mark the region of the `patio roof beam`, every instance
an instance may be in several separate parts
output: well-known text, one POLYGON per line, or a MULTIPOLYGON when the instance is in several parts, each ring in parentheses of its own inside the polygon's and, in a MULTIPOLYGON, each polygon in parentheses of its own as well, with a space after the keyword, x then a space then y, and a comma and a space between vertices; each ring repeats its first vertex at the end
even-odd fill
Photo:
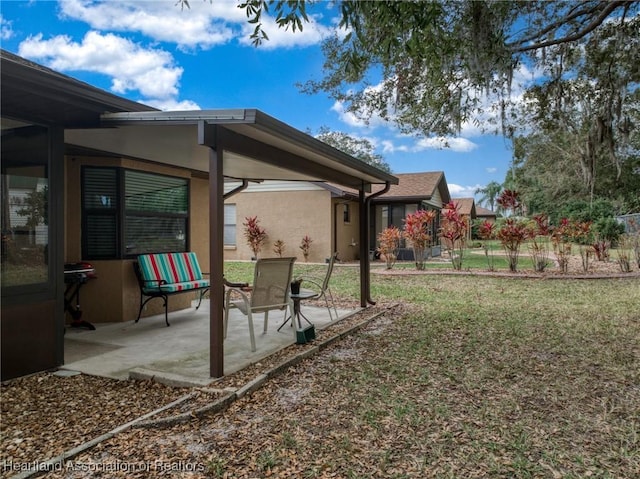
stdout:
MULTIPOLYGON (((397 184, 398 180, 392 175, 364 162, 256 109, 229 109, 225 110, 163 111, 157 111, 108 113, 101 116, 102 122, 104 126, 149 125, 182 125, 189 124, 202 126, 204 124, 223 127, 238 134, 243 139, 251 139, 262 145, 269 145, 279 152, 285 151, 298 158, 304 158, 306 164, 315 164, 322 172, 338 170, 351 179, 349 184, 337 182, 356 189, 363 185, 367 187, 371 184, 382 184, 387 181, 397 184), (352 181, 353 177, 362 182, 357 184, 352 181)), ((212 139, 199 143, 203 145, 215 145, 215 133, 212 139)), ((335 181, 327 177, 318 177, 323 181, 335 181)), ((299 164, 295 168, 289 171, 297 171, 299 164)), ((290 179, 288 178, 269 178, 273 179, 290 179)), ((307 178, 305 181, 314 181, 307 178)))
POLYGON ((328 168, 295 154, 232 131, 220 125, 206 123, 202 120, 199 124, 198 140, 200 144, 208 146, 214 149, 231 152, 251 158, 255 158, 264 163, 286 170, 290 170, 317 178, 322 181, 328 181, 358 189, 364 188, 370 192, 370 186, 358 178, 332 168, 328 168))

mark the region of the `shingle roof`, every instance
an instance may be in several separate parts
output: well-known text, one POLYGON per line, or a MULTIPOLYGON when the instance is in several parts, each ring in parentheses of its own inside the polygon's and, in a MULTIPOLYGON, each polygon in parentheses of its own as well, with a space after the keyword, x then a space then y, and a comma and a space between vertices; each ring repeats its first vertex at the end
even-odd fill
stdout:
POLYGON ((480 206, 476 206, 476 216, 479 217, 496 217, 497 215, 496 213, 491 210, 488 209, 480 206))
MULTIPOLYGON (((444 180, 444 174, 441 170, 434 172, 424 172, 416 173, 394 174, 399 180, 398 185, 391 185, 390 189, 381 198, 389 199, 398 198, 417 197, 426 199, 431 198, 444 180)), ((374 193, 383 189, 383 185, 374 185, 372 189, 374 193)))
POLYGON ((459 210, 458 210, 460 214, 464 215, 468 215, 472 217, 472 218, 476 216, 477 211, 477 207, 475 206, 475 202, 474 198, 456 198, 452 200, 458 206, 459 210))
MULTIPOLYGON (((429 200, 439 191, 443 203, 448 203, 450 200, 450 195, 444 174, 441 170, 434 172, 406 173, 398 173, 393 175, 399 179, 398 185, 391 185, 389 191, 373 200, 379 202, 384 201, 419 200, 429 200)), ((335 194, 346 195, 357 197, 357 191, 331 184, 320 184, 335 194)), ((372 193, 376 193, 384 189, 384 185, 378 184, 372 185, 372 193)))

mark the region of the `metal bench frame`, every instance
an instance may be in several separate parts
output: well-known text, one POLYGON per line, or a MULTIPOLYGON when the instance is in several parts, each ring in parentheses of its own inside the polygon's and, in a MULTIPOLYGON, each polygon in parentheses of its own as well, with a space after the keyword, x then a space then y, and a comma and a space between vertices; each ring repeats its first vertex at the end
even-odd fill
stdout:
MULTIPOLYGON (((155 286, 158 287, 164 284, 172 284, 164 280, 144 280, 138 261, 134 261, 133 266, 140 290, 140 306, 137 318, 135 321, 137 323, 140 319, 144 306, 151 300, 155 298, 162 298, 165 312, 165 321, 167 326, 171 326, 168 320, 168 297, 177 294, 199 291, 199 299, 196 310, 200 307, 203 297, 210 290, 210 285, 199 287, 191 287, 176 291, 164 291, 160 290, 154 291, 144 290, 147 288, 155 286)), ((207 275, 210 273, 201 273, 207 275)))

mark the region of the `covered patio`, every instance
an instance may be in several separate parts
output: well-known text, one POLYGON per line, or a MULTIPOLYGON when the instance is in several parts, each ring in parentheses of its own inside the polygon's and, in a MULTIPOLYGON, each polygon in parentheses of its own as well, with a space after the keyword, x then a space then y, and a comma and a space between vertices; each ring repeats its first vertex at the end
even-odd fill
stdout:
MULTIPOLYGON (((204 266, 209 271, 212 285, 222 284, 224 257, 224 201, 246 188, 249 183, 268 180, 309 181, 327 181, 358 190, 359 194, 360 223, 359 227, 360 263, 360 307, 375 303, 370 297, 369 270, 369 209, 371 200, 387 191, 391 184, 397 184, 397 178, 334 148, 260 111, 252 109, 169 112, 149 111, 110 113, 101 115, 100 128, 65 130, 65 143, 80 149, 96 150, 133 159, 190 169, 207 175, 209 195, 209 264, 204 266), (384 186, 372 195, 372 188, 375 184, 384 186)), ((225 375, 225 353, 223 333, 223 289, 214 287, 211 291, 211 304, 218 306, 209 308, 208 336, 209 340, 209 374, 212 379, 225 375)))
MULTIPOLYGON (((196 252, 213 285, 222 285, 224 266, 224 201, 254 181, 273 180, 328 182, 357 190, 359 202, 360 307, 371 304, 369 281, 369 209, 371 200, 398 182, 397 178, 342 152, 256 109, 208 110, 163 112, 112 94, 2 50, 2 137, 13 138, 12 149, 3 149, 3 175, 32 177, 46 185, 47 223, 40 224, 45 252, 37 264, 39 275, 27 275, 14 285, 3 283, 2 326, 3 379, 75 363, 65 351, 64 262, 96 261, 99 280, 84 290, 82 302, 89 321, 97 324, 131 319, 138 298, 131 264, 137 253, 129 251, 125 236, 125 222, 146 209, 142 208, 127 217, 124 176, 128 171, 148 177, 163 175, 181 179, 187 191, 181 244, 179 248, 196 252), (83 173, 108 170, 115 193, 96 193, 89 202, 84 195, 87 178, 83 173), (87 241, 104 237, 105 252, 88 252, 87 241), (89 215, 96 227, 90 239, 86 234, 89 215), (13 163, 5 162, 4 151, 13 154, 13 163), (97 228, 109 224, 109 235, 97 228), (380 192, 372 193, 375 184, 384 186, 380 192), (40 139, 34 154, 33 135, 40 139), (38 170, 30 167, 35 160, 38 170)), ((209 377, 217 378, 225 375, 225 343, 223 335, 223 288, 211 289, 211 306, 204 314, 207 327, 198 335, 208 342, 209 377)), ((158 186, 147 202, 154 203, 163 190, 158 186)), ((150 347, 160 344, 147 337, 150 347)), ((11 258, 19 268, 21 258, 11 258)), ((164 334, 175 334, 174 326, 164 334)), ((103 349, 114 348, 107 342, 103 349)))
MULTIPOLYGON (((71 374, 75 372, 118 379, 149 379, 175 386, 204 386, 216 381, 210 375, 209 366, 210 360, 208 336, 210 309, 210 300, 205 300, 198 310, 191 308, 171 313, 171 328, 164 326, 164 314, 143 318, 137 324, 133 321, 97 324, 95 331, 69 328, 65 336, 65 362, 60 374, 71 374)), ((255 352, 250 351, 247 318, 234 308, 230 313, 228 334, 224 342, 224 375, 229 375, 296 343, 290 323, 278 330, 284 319, 284 313, 270 312, 268 334, 262 334, 262 324, 263 314, 255 314, 254 325, 257 347, 255 352)), ((319 332, 338 323, 360 309, 338 309, 339 319, 331 322, 326 308, 304 305, 303 312, 319 332)))

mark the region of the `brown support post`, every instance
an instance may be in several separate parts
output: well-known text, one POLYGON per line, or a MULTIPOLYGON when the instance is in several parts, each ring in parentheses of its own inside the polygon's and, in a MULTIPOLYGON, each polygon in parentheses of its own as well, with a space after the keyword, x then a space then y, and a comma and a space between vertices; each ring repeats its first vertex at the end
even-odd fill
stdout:
POLYGON ((224 262, 224 245, 223 241, 224 209, 223 149, 217 142, 218 133, 216 125, 209 125, 204 122, 199 122, 198 143, 210 147, 209 156, 209 236, 210 258, 209 268, 211 285, 210 294, 210 322, 209 326, 210 346, 210 377, 217 378, 224 376, 224 349, 223 312, 224 290, 223 286, 224 262))
POLYGON ((360 220, 359 224, 360 264, 360 304, 363 308, 367 306, 367 300, 369 296, 370 281, 369 238, 369 213, 364 191, 362 188, 359 192, 359 216, 360 220))
POLYGON ((377 303, 371 299, 370 280, 370 260, 369 256, 370 242, 370 210, 371 200, 388 192, 391 186, 389 182, 386 182, 385 187, 381 190, 372 194, 365 198, 364 191, 360 190, 359 194, 360 214, 360 251, 361 289, 361 307, 366 307, 368 303, 374 305, 377 303))

